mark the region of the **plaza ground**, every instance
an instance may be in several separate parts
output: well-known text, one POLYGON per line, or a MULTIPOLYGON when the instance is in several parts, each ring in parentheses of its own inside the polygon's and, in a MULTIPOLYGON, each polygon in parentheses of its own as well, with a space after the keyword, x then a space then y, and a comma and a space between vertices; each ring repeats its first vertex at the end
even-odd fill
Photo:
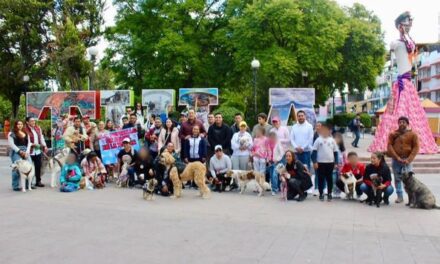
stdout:
MULTIPOLYGON (((199 199, 194 190, 184 190, 184 196, 177 200, 159 197, 153 202, 143 200, 141 190, 117 189, 112 185, 102 190, 61 193, 54 189, 47 188, 39 189, 24 194, 10 191, 10 162, 8 158, 0 157, 0 264, 35 263, 255 263, 440 263, 440 210, 417 210, 393 203, 395 195, 391 198, 392 204, 380 208, 372 207, 353 201, 339 200, 320 202, 314 196, 301 203, 295 201, 281 202, 278 197, 272 197, 268 191, 265 197, 258 197, 251 191, 243 195, 236 193, 213 193, 210 200, 199 199)), ((440 174, 418 175, 440 200, 440 174)), ((49 183, 46 176, 42 182, 49 183)))

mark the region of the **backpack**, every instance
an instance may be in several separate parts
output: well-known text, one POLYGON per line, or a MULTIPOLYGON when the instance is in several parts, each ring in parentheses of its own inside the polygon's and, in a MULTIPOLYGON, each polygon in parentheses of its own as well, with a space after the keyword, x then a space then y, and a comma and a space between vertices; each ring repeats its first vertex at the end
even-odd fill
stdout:
POLYGON ((355 119, 352 119, 348 125, 348 128, 352 131, 356 130, 357 128, 357 126, 355 124, 355 119))

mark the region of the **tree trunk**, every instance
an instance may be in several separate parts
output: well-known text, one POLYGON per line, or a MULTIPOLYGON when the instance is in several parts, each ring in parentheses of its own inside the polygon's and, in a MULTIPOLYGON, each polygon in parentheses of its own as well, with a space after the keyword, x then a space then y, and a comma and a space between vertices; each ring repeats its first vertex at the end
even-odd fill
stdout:
POLYGON ((19 110, 20 101, 21 93, 17 94, 15 94, 10 98, 9 99, 12 105, 12 119, 15 120, 17 119, 19 110))

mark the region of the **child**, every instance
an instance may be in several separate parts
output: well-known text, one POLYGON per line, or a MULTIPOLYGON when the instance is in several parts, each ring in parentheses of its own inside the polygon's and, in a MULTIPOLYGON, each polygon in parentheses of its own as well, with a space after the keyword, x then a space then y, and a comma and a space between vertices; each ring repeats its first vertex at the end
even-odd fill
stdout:
POLYGON ((257 127, 256 130, 256 136, 254 140, 254 143, 251 149, 251 155, 253 159, 253 164, 254 170, 259 172, 265 174, 266 170, 266 164, 269 160, 272 155, 270 146, 269 145, 268 139, 265 135, 265 131, 264 127, 257 127))
POLYGON ((328 190, 328 201, 332 201, 332 196, 333 180, 332 176, 335 165, 338 161, 338 150, 337 145, 335 141, 331 135, 331 129, 327 124, 323 124, 321 128, 320 135, 316 141, 314 142, 312 156, 313 165, 318 179, 319 198, 322 202, 324 199, 323 191, 324 187, 324 182, 328 183, 327 184, 328 190))
POLYGON ((65 165, 63 166, 61 170, 60 181, 61 186, 60 189, 61 192, 71 192, 76 191, 78 190, 80 186, 81 176, 81 171, 77 163, 76 159, 77 159, 75 154, 71 153, 67 157, 65 165))
MULTIPOLYGON (((363 178, 365 174, 365 164, 359 162, 359 159, 357 153, 353 152, 349 152, 348 155, 348 162, 344 163, 344 165, 341 170, 341 174, 351 173, 355 176, 356 180, 357 180, 355 189, 357 197, 358 201, 359 200, 362 194, 361 188, 360 187, 363 182, 363 178)), ((342 191, 344 191, 344 184, 340 178, 339 178, 336 183, 337 187, 342 191)))
POLYGON ((339 175, 341 174, 341 170, 343 166, 346 162, 347 157, 346 156, 345 147, 342 134, 340 132, 336 132, 333 136, 338 148, 337 153, 338 151, 338 159, 337 166, 333 172, 333 184, 334 182, 333 190, 333 194, 334 198, 340 198, 340 195, 341 191, 336 185, 338 178, 339 180, 339 175))

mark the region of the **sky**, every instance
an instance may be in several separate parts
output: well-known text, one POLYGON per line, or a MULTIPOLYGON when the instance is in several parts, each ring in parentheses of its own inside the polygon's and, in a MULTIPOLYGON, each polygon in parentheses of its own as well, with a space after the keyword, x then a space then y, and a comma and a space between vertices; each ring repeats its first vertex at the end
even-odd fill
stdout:
MULTIPOLYGON (((378 16, 382 23, 382 28, 385 32, 385 42, 388 47, 393 40, 398 38, 398 33, 394 25, 395 18, 401 13, 405 11, 410 11, 414 17, 413 26, 411 33, 412 38, 418 43, 433 42, 439 41, 440 27, 439 23, 440 9, 440 0, 355 0, 336 0, 340 5, 349 6, 356 2, 363 4, 367 9, 372 11, 378 16)), ((112 4, 112 0, 107 0, 107 6, 104 15, 105 26, 110 26, 114 25, 114 18, 116 14, 116 10, 112 4)), ((102 58, 104 50, 109 44, 104 40, 101 40, 98 45, 100 52, 98 55, 98 59, 102 58)))

